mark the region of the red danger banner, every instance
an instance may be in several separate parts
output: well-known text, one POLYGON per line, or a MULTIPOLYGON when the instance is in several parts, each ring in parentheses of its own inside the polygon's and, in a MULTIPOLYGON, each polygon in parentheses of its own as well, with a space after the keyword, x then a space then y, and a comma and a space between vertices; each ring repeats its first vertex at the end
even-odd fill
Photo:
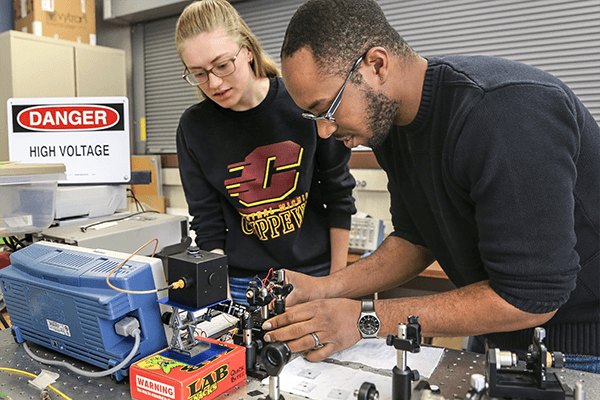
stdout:
POLYGON ((16 118, 18 125, 26 129, 38 131, 63 131, 86 130, 97 130, 110 128, 116 125, 120 120, 119 112, 113 108, 100 105, 73 105, 71 106, 37 106, 26 108, 19 112, 16 118))

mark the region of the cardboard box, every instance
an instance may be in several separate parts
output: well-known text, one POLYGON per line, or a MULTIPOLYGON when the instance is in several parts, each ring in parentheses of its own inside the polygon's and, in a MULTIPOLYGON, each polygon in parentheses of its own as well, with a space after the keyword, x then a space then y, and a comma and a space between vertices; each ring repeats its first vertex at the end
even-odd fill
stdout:
POLYGON ((40 36, 62 39, 82 43, 96 45, 95 0, 14 0, 14 14, 15 30, 31 33, 40 36))
POLYGON ((202 338, 202 341, 210 344, 210 349, 191 358, 168 349, 148 357, 131 365, 130 370, 130 384, 132 400, 208 400, 213 399, 238 384, 245 383, 246 378, 245 357, 245 347, 223 342, 208 338, 202 338))

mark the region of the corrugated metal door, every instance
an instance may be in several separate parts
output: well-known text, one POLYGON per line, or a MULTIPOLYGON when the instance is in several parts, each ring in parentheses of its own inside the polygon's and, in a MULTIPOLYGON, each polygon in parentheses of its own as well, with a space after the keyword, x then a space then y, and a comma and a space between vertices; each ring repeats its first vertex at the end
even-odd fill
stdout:
POLYGON ((380 4, 390 22, 413 48, 423 56, 459 54, 470 55, 491 55, 515 60, 537 67, 555 75, 569 85, 592 113, 600 123, 600 2, 596 0, 575 1, 555 0, 508 0, 496 1, 462 0, 443 1, 439 0, 417 0, 407 1, 379 0, 380 4))
POLYGON ((163 153, 176 153, 175 135, 179 119, 184 110, 199 101, 195 96, 193 88, 182 79, 183 67, 176 50, 175 39, 175 28, 177 17, 148 22, 144 27, 144 82, 146 129, 146 154, 163 153))
MULTIPOLYGON (((512 0, 492 1, 470 0, 413 0, 409 1, 379 0, 381 6, 392 24, 416 51, 423 56, 462 54, 492 55, 520 61, 543 69, 560 78, 572 88, 596 118, 600 122, 600 4, 597 0, 577 1, 553 0, 512 0)), ((146 23, 144 27, 145 105, 147 142, 146 153, 176 153, 175 132, 179 117, 184 110, 197 101, 193 91, 180 77, 183 69, 175 49, 174 32, 177 17, 146 23)), ((304 0, 251 0, 234 3, 236 8, 273 58, 279 63, 279 54, 286 26, 293 13, 304 0)))

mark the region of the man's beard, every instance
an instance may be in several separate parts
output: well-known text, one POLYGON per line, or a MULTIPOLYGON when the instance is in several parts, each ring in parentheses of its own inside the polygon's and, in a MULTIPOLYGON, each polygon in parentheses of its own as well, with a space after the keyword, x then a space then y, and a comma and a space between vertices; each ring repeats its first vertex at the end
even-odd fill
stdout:
POLYGON ((368 126, 372 135, 367 141, 367 146, 374 148, 380 145, 387 137, 395 121, 399 115, 399 102, 390 99, 382 93, 377 93, 368 87, 363 90, 367 101, 368 126))

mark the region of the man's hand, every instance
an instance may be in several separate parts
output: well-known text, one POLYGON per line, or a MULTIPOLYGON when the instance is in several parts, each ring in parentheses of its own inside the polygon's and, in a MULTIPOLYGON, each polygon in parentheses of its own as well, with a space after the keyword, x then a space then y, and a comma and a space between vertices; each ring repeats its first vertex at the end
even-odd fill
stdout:
POLYGON ((320 361, 339 351, 349 348, 361 339, 357 324, 361 311, 361 305, 360 301, 345 299, 321 299, 287 308, 286 312, 266 321, 262 329, 273 331, 266 333, 265 338, 266 342, 282 341, 286 342, 292 352, 306 351, 306 359, 310 361, 320 361), (312 333, 316 334, 322 347, 315 349, 315 339, 312 333))
POLYGON ((290 282, 293 286, 293 290, 286 298, 286 306, 292 306, 296 304, 304 303, 321 298, 322 296, 318 289, 318 282, 320 278, 289 270, 285 270, 286 284, 290 282))

